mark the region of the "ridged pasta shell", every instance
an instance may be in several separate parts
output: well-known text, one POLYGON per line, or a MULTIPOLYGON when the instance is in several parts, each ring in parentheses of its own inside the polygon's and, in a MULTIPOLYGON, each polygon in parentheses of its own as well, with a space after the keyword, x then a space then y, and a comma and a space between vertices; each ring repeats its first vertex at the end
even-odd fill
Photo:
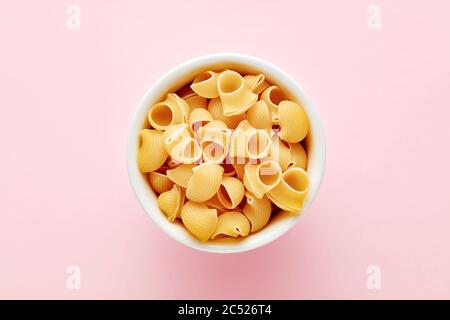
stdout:
POLYGON ((188 124, 189 122, 189 130, 193 133, 197 133, 198 130, 203 126, 212 121, 213 121, 213 119, 211 115, 206 109, 198 108, 193 110, 190 114, 188 124))
POLYGON ((254 195, 249 192, 245 192, 246 199, 246 203, 242 211, 251 223, 251 232, 253 233, 263 228, 268 222, 271 216, 272 209, 270 200, 265 196, 258 200, 254 195))
POLYGON ((162 193, 158 196, 157 202, 159 207, 167 216, 170 221, 174 221, 180 214, 181 210, 184 200, 184 194, 180 187, 174 184, 171 189, 162 193))
POLYGON ((149 175, 149 180, 152 187, 154 191, 158 193, 162 193, 167 191, 171 189, 173 185, 173 182, 165 175, 160 173, 154 172, 150 172, 149 175))
POLYGON ((166 174, 168 178, 176 184, 184 188, 188 188, 187 187, 189 180, 193 174, 192 168, 196 165, 194 164, 181 164, 173 169, 167 170, 166 174))
POLYGON ((150 129, 145 129, 140 132, 141 141, 141 145, 138 151, 138 166, 141 172, 149 172, 154 171, 161 167, 167 159, 168 155, 166 151, 165 151, 163 134, 161 131, 150 129))
POLYGON ((170 155, 173 159, 179 162, 186 164, 190 164, 195 163, 200 161, 202 156, 202 151, 200 146, 197 140, 193 138, 188 137, 175 144, 171 150, 170 155))
POLYGON ((270 114, 269 109, 265 101, 260 100, 253 104, 247 112, 246 114, 246 118, 250 124, 254 127, 258 129, 263 129, 270 130, 272 127, 272 120, 270 114))
POLYGON ((206 71, 197 76, 193 81, 191 85, 191 89, 200 96, 207 98, 215 98, 219 96, 217 85, 218 78, 219 74, 213 71, 206 71))
POLYGON ((261 159, 266 157, 269 155, 272 148, 272 140, 268 132, 262 129, 256 129, 249 132, 246 136, 246 151, 245 155, 250 159, 261 159))
POLYGON ((309 121, 306 113, 303 107, 293 101, 285 100, 280 103, 278 109, 279 122, 280 130, 279 134, 281 138, 285 141, 292 143, 296 143, 302 141, 306 136, 309 130, 309 121))
POLYGON ((205 204, 191 201, 187 201, 184 205, 182 209, 181 218, 184 225, 189 231, 201 241, 204 242, 208 240, 213 234, 216 229, 218 220, 217 214, 217 210, 209 208, 205 204))
POLYGON ((186 191, 186 197, 190 200, 198 202, 203 202, 208 200, 216 194, 220 187, 222 179, 224 169, 220 165, 211 163, 203 163, 191 169, 193 170, 193 174, 189 180, 186 191))
POLYGON ((174 93, 169 93, 167 96, 167 100, 169 101, 173 101, 173 103, 177 105, 180 110, 181 110, 183 123, 187 123, 190 112, 190 108, 187 102, 176 94, 174 93))
POLYGON ((244 180, 244 184, 246 189, 255 195, 257 199, 261 199, 266 193, 276 187, 280 183, 282 175, 281 169, 278 163, 269 159, 258 164, 247 163, 245 167, 244 180))
POLYGON ((272 122, 278 123, 278 113, 279 105, 282 101, 286 100, 286 98, 284 94, 279 87, 273 85, 265 89, 261 94, 261 95, 260 99, 266 103, 269 109, 270 115, 271 113, 272 122))
POLYGON ((222 102, 221 104, 220 98, 214 98, 216 99, 211 99, 208 104, 208 110, 214 119, 217 120, 224 122, 228 128, 234 129, 235 128, 239 125, 239 123, 245 119, 245 114, 243 114, 232 116, 225 116, 223 112, 222 102))
POLYGON ((291 156, 291 158, 289 166, 295 167, 299 167, 306 170, 308 159, 306 151, 300 143, 289 143, 289 148, 291 156))
POLYGON ((281 183, 267 193, 268 198, 278 207, 281 209, 293 212, 298 212, 302 207, 305 196, 306 197, 309 186, 309 177, 305 170, 297 167, 292 167, 283 172, 281 183))
POLYGON ((248 158, 248 140, 249 135, 253 134, 257 129, 250 125, 250 123, 246 120, 240 121, 240 123, 231 134, 229 152, 229 156, 233 158, 248 158))
POLYGON ((220 202, 225 208, 229 209, 233 209, 237 207, 243 199, 245 190, 243 183, 239 179, 232 177, 228 177, 226 176, 222 178, 221 185, 217 193, 217 197, 220 202))
POLYGON ((234 237, 243 236, 247 236, 250 232, 250 228, 251 228, 249 220, 242 213, 235 211, 230 211, 222 214, 218 216, 217 227, 212 236, 210 237, 213 239, 220 235, 224 235, 234 237))
POLYGON ((199 132, 201 136, 201 141, 202 153, 204 162, 213 163, 222 163, 225 159, 228 153, 230 141, 231 130, 228 129, 224 123, 220 121, 214 120, 203 127, 199 132))
POLYGON ((223 108, 223 115, 228 116, 237 115, 245 113, 257 100, 258 96, 250 90, 248 88, 245 84, 242 76, 237 72, 230 70, 226 70, 219 75, 217 85, 220 98, 223 108))
POLYGON ((260 94, 263 90, 270 86, 269 85, 265 80, 265 78, 264 74, 260 74, 258 75, 247 75, 243 77, 245 83, 248 88, 256 94, 260 94))

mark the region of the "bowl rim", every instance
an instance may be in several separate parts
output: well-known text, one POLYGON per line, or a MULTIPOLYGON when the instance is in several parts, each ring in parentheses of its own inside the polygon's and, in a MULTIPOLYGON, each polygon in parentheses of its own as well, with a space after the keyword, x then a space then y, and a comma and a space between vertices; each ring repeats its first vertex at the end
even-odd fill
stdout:
POLYGON ((128 177, 133 191, 139 203, 145 212, 158 227, 173 239, 188 247, 205 252, 218 253, 237 253, 252 250, 263 246, 277 239, 288 232, 306 213, 314 200, 320 187, 324 175, 326 159, 326 142, 325 133, 322 122, 314 105, 298 82, 281 68, 263 59, 242 53, 213 53, 192 58, 174 67, 161 76, 146 92, 140 100, 128 130, 126 150, 127 166, 128 177), (314 140, 321 142, 314 145, 316 149, 318 171, 314 187, 308 191, 308 201, 303 207, 300 213, 289 219, 270 235, 260 236, 257 240, 247 243, 214 245, 208 242, 192 241, 187 242, 181 239, 176 228, 169 230, 155 215, 162 215, 161 211, 154 212, 148 209, 143 200, 142 190, 138 189, 137 180, 142 175, 138 168, 136 158, 136 137, 136 127, 141 128, 149 107, 146 102, 153 96, 160 95, 163 88, 169 86, 172 78, 180 76, 195 69, 201 68, 216 63, 234 63, 252 66, 262 70, 267 70, 271 74, 277 74, 276 78, 282 78, 284 83, 283 88, 289 90, 301 101, 307 111, 311 126, 314 126, 314 140))

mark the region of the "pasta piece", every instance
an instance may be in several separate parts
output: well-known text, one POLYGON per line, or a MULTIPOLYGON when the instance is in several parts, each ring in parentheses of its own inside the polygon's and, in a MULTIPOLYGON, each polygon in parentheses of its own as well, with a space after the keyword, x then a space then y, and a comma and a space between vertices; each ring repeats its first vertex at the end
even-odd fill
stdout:
POLYGON ((246 120, 240 121, 240 123, 231 134, 230 148, 229 155, 234 158, 236 157, 243 158, 247 158, 248 138, 249 134, 253 133, 256 129, 250 125, 250 123, 246 120))
POLYGON ((165 100, 154 105, 150 109, 148 113, 148 120, 152 127, 158 130, 166 130, 168 126, 176 124, 186 123, 189 110, 189 105, 182 99, 175 94, 168 94, 165 100))
POLYGON ((209 208, 205 204, 191 201, 187 201, 184 205, 182 209, 181 216, 182 221, 185 227, 196 237, 202 242, 206 242, 214 233, 217 227, 218 219, 217 214, 217 210, 209 208))
POLYGON ((170 152, 170 156, 175 160, 182 163, 186 164, 190 164, 195 163, 200 161, 202 157, 202 151, 200 146, 197 140, 191 137, 186 137, 174 145, 170 152))
POLYGON ((220 98, 223 108, 223 113, 225 116, 229 116, 242 114, 248 110, 257 100, 258 96, 247 88, 241 75, 234 71, 226 70, 219 75, 217 85, 220 98))
POLYGON ((178 185, 174 184, 170 190, 162 193, 158 196, 157 202, 159 207, 168 217, 169 221, 173 222, 181 213, 181 209, 183 205, 184 201, 184 193, 182 189, 178 185))
POLYGON ((216 194, 220 187, 222 179, 224 169, 220 165, 216 164, 208 163, 203 163, 199 165, 192 168, 193 174, 189 180, 186 191, 186 197, 190 200, 198 202, 203 202, 208 200, 216 194))
POLYGON ((206 109, 199 108, 192 110, 192 111, 189 116, 189 122, 188 120, 189 126, 189 130, 193 133, 197 133, 198 129, 205 125, 211 121, 213 121, 213 119, 211 115, 206 109))
POLYGON ((278 123, 279 119, 278 112, 279 104, 284 100, 286 100, 286 98, 282 91, 281 91, 279 87, 275 86, 271 86, 267 88, 261 93, 261 100, 267 103, 272 120, 273 123, 278 123))
POLYGON ((289 166, 294 167, 299 167, 306 170, 307 164, 308 161, 306 152, 302 145, 299 143, 289 143, 289 148, 291 156, 291 160, 290 161, 289 166))
POLYGON ((246 137, 246 156, 250 159, 259 159, 264 158, 268 156, 271 150, 272 146, 272 140, 269 134, 265 130, 259 129, 249 131, 246 137))
POLYGON ((216 163, 222 163, 225 159, 229 150, 230 138, 231 133, 224 123, 216 120, 211 122, 204 126, 200 132, 201 135, 202 151, 203 158, 205 162, 216 163))
POLYGON ((141 172, 149 172, 154 171, 161 167, 167 159, 168 155, 165 150, 163 133, 161 131, 150 129, 143 129, 140 134, 141 140, 141 145, 138 151, 138 166, 141 172))
POLYGON ((260 164, 253 164, 249 163, 245 165, 244 180, 244 184, 247 190, 254 194, 257 199, 261 199, 265 194, 274 188, 279 184, 281 180, 282 174, 281 168, 277 162, 270 160, 261 162, 260 164))
POLYGON ((191 85, 191 89, 200 96, 206 98, 215 98, 219 96, 217 85, 218 79, 219 74, 212 71, 206 71, 197 76, 193 81, 191 85))
POLYGON ((150 172, 149 175, 149 180, 152 187, 157 193, 162 193, 167 191, 171 189, 173 185, 173 182, 165 175, 160 173, 154 172, 150 172))
POLYGON ((234 237, 243 236, 247 236, 250 232, 250 228, 251 228, 249 220, 242 213, 235 211, 231 211, 221 214, 218 218, 217 225, 216 229, 210 239, 215 239, 216 237, 224 235, 234 237))
POLYGON ((253 233, 263 228, 268 222, 270 218, 272 209, 270 200, 265 196, 258 200, 254 195, 247 191, 245 194, 246 199, 246 203, 242 211, 251 223, 251 232, 253 233))
POLYGON ((221 104, 220 98, 214 98, 216 99, 211 99, 208 104, 208 110, 214 119, 224 122, 228 128, 232 128, 233 129, 237 127, 241 121, 245 119, 245 114, 238 115, 232 116, 225 116, 223 112, 222 102, 221 104))
POLYGON ((193 174, 192 168, 196 165, 194 164, 182 164, 173 169, 167 170, 167 177, 176 184, 184 188, 187 188, 189 180, 193 174))
POLYGON ((282 139, 288 142, 295 143, 299 142, 305 138, 309 130, 309 121, 305 111, 301 105, 291 101, 287 100, 281 102, 278 109, 280 130, 279 134, 282 139))
POLYGON ((248 88, 256 94, 259 94, 268 87, 269 87, 269 84, 265 81, 265 77, 263 73, 258 75, 247 75, 243 77, 246 85, 248 88))
POLYGON ((274 161, 278 162, 283 172, 289 165, 291 165, 291 152, 292 154, 290 147, 287 146, 285 142, 280 139, 278 134, 274 134, 272 137, 272 144, 271 153, 269 158, 274 161))
POLYGON ((177 125, 172 125, 168 127, 167 128, 164 132, 164 143, 166 152, 169 154, 171 153, 173 148, 178 144, 184 140, 191 137, 190 133, 189 133, 187 124, 181 124, 177 125))
POLYGON ((237 207, 243 199, 245 190, 244 186, 240 180, 236 178, 232 177, 228 177, 224 176, 222 180, 221 185, 217 194, 217 198, 224 207, 228 209, 233 209, 237 207))
POLYGON ((269 110, 267 104, 261 100, 252 105, 252 107, 246 112, 246 118, 251 125, 256 128, 260 129, 264 129, 268 130, 272 128, 272 121, 269 110))
POLYGON ((289 168, 283 173, 281 181, 277 186, 268 192, 267 196, 275 205, 281 209, 293 212, 298 212, 302 207, 305 196, 306 196, 309 185, 309 178, 305 170, 297 167, 289 168))

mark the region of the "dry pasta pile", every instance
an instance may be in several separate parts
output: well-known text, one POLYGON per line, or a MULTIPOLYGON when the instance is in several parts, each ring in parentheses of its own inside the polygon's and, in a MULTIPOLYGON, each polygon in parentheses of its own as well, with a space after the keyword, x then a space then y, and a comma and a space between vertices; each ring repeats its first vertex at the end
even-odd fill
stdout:
POLYGON ((231 70, 225 70, 221 72, 207 71, 197 76, 192 83, 173 93, 168 94, 165 100, 152 106, 147 114, 151 128, 141 130, 141 143, 138 153, 138 164, 141 171, 148 174, 151 186, 158 195, 158 205, 172 223, 178 218, 191 233, 203 242, 223 236, 237 237, 256 232, 265 226, 274 212, 282 210, 296 213, 300 211, 309 186, 309 179, 306 171, 307 155, 301 143, 308 133, 309 121, 302 106, 287 99, 280 88, 267 82, 264 75, 243 75, 231 70))

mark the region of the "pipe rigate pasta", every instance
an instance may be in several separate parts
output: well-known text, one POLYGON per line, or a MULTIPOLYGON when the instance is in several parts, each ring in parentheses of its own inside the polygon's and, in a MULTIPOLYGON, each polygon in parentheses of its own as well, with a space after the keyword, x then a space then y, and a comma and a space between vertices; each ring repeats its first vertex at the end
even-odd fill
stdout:
POLYGON ((265 195, 260 199, 256 198, 254 195, 247 191, 245 194, 246 203, 242 211, 246 217, 247 217, 251 224, 251 233, 258 231, 264 227, 268 222, 270 218, 272 209, 271 206, 271 202, 265 195))
POLYGON ((305 170, 297 167, 289 168, 284 172, 283 171, 281 182, 274 188, 267 193, 268 198, 278 207, 281 209, 293 212, 298 212, 302 207, 305 196, 306 196, 309 185, 309 179, 305 170))
POLYGON ((278 111, 280 131, 279 134, 282 139, 288 142, 295 143, 302 141, 306 136, 309 130, 309 122, 305 111, 302 106, 292 101, 282 101, 279 106, 278 111))
POLYGON ((179 218, 186 229, 202 242, 221 237, 246 237, 262 229, 272 220, 277 220, 280 215, 277 211, 294 214, 301 210, 309 187, 309 179, 307 171, 308 153, 300 142, 309 135, 309 121, 306 113, 301 105, 288 99, 281 88, 267 80, 264 74, 242 74, 232 70, 213 69, 200 74, 174 93, 168 93, 163 100, 152 105, 147 114, 148 120, 140 134, 140 145, 137 156, 137 165, 156 194, 158 206, 171 222, 179 218))
POLYGON ((217 211, 216 209, 208 208, 206 204, 196 202, 192 201, 187 201, 184 205, 182 209, 181 216, 182 221, 185 227, 195 236, 201 241, 204 242, 208 240, 214 233, 217 227, 218 220, 217 211))
POLYGON ((216 237, 224 235, 234 237, 243 236, 247 236, 250 232, 250 227, 251 229, 250 223, 246 217, 246 216, 239 212, 235 211, 230 211, 222 214, 218 216, 217 227, 210 239, 215 239, 216 237))
POLYGON ((242 77, 239 73, 230 70, 226 70, 219 75, 217 85, 220 98, 223 108, 223 112, 225 116, 229 116, 242 114, 248 110, 257 100, 258 96, 254 93, 246 86, 242 77))
POLYGON ((203 163, 199 165, 192 168, 193 174, 190 178, 187 186, 186 193, 186 197, 190 200, 198 202, 203 202, 208 200, 216 194, 220 187, 223 175, 224 168, 219 165, 211 163, 203 163))
POLYGON ((229 177, 225 176, 222 180, 220 187, 217 193, 217 197, 220 202, 225 208, 229 209, 233 209, 237 207, 243 199, 245 190, 243 183, 238 179, 233 177, 229 177))
POLYGON ((138 151, 138 165, 139 169, 143 172, 149 172, 154 171, 161 167, 167 159, 168 155, 165 149, 164 145, 164 141, 163 132, 157 130, 149 129, 143 129, 140 134, 141 141, 141 145, 138 151))
POLYGON ((149 180, 152 187, 154 191, 158 193, 162 193, 171 189, 174 183, 165 175, 157 172, 150 172, 149 175, 149 180))
POLYGON ((218 78, 219 74, 213 71, 207 71, 202 73, 196 77, 191 85, 191 89, 200 96, 207 98, 215 98, 219 96, 218 87, 218 78))

